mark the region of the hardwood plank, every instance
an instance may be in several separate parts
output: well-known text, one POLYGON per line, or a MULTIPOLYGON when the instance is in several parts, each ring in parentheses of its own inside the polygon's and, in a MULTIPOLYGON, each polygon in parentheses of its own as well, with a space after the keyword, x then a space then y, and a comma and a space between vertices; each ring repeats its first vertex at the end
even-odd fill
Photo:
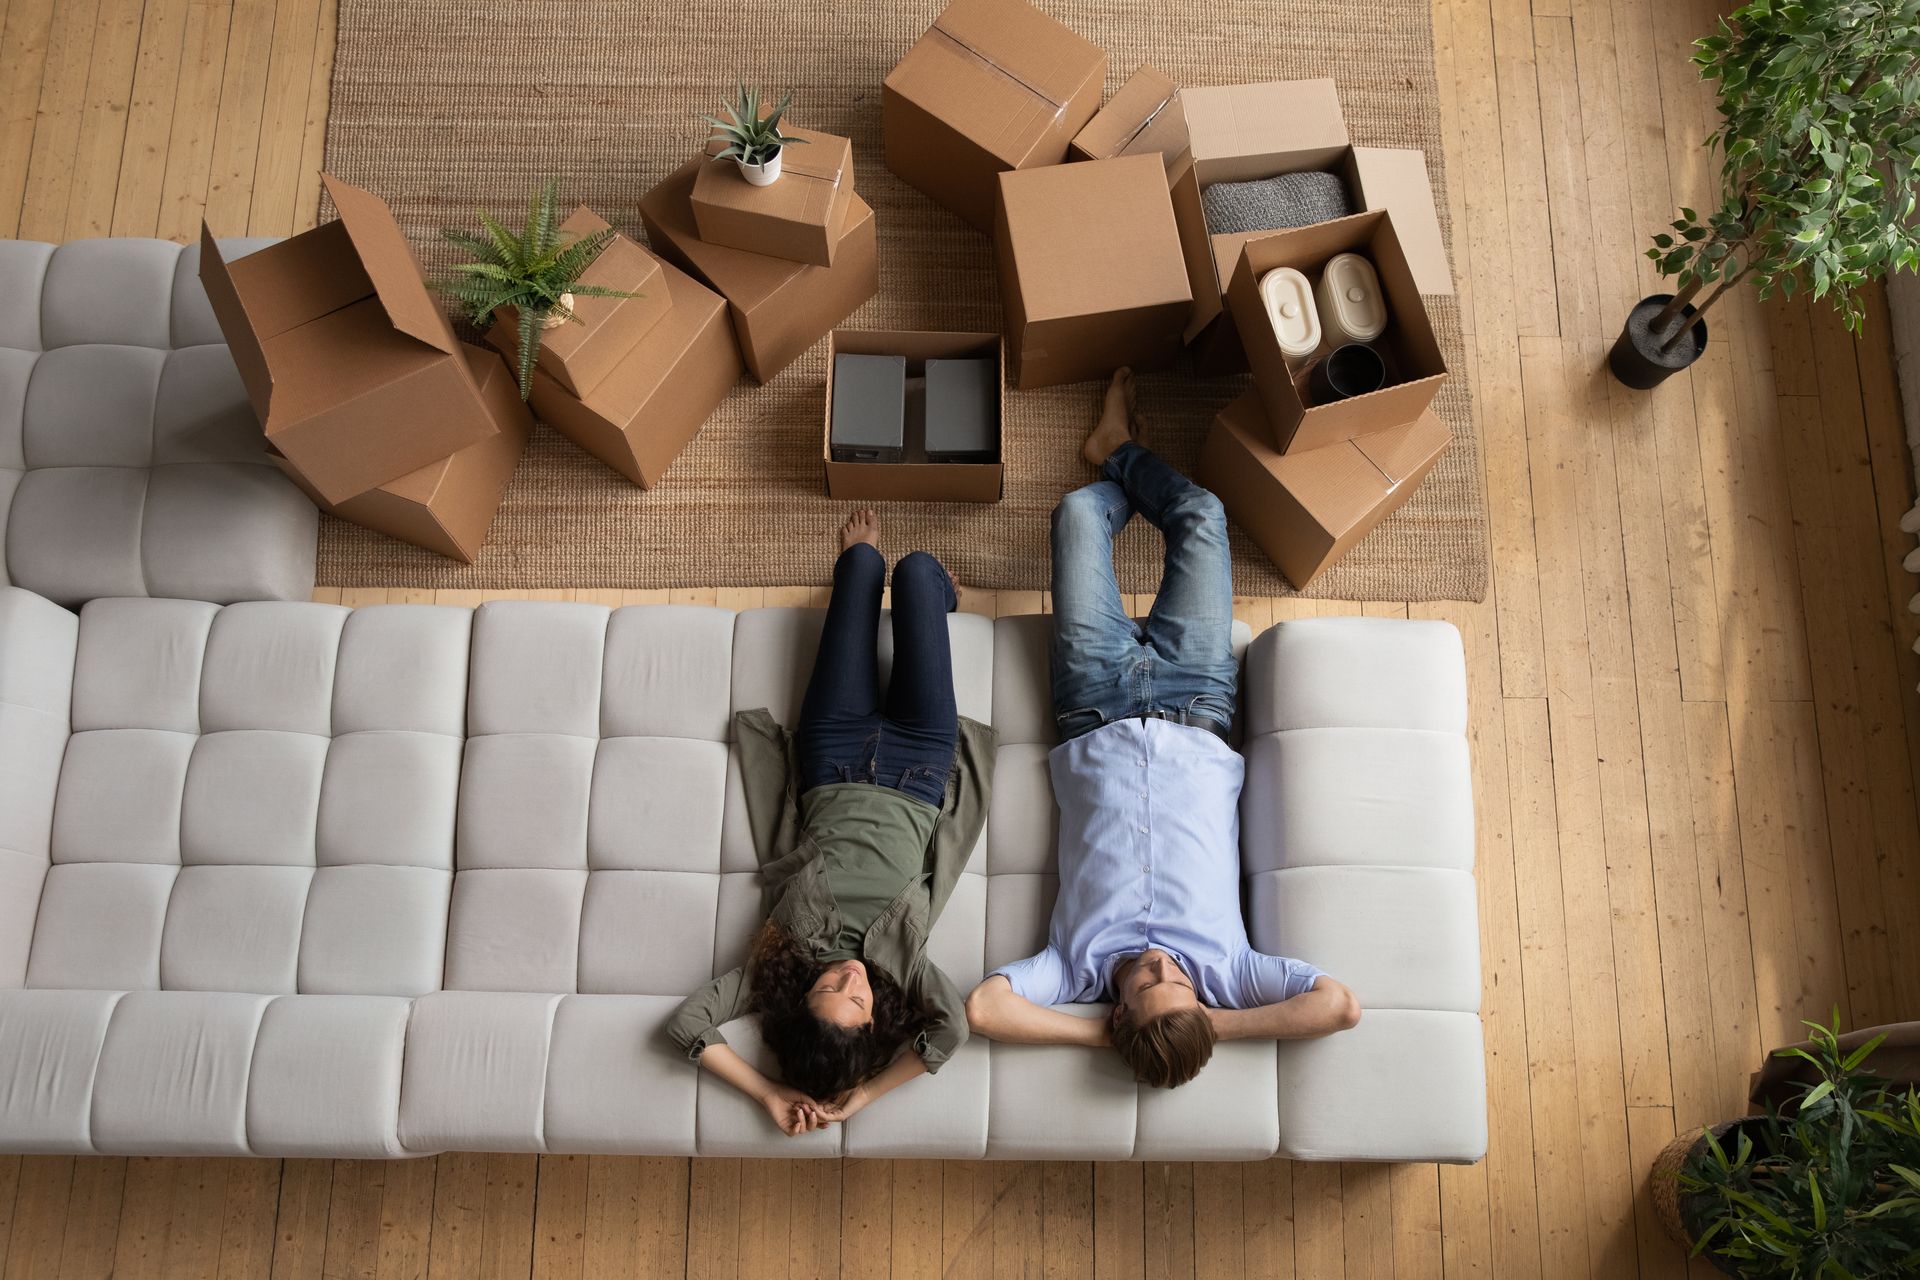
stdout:
POLYGON ((390 1161, 385 1169, 381 1196, 377 1266, 378 1280, 424 1280, 428 1273, 437 1163, 432 1157, 390 1161))
MULTIPOLYGON (((1499 138, 1505 161, 1504 174, 1507 217, 1514 245, 1563 247, 1553 237, 1548 202, 1541 108, 1531 20, 1527 0, 1491 0, 1494 64, 1497 75, 1499 138)), ((1512 287, 1517 333, 1544 336, 1558 333, 1557 305, 1551 272, 1516 272, 1512 287)))
MULTIPOLYGON (((893 1167, 891 1243, 892 1274, 900 1280, 937 1280, 942 1269, 943 1176, 939 1160, 894 1160, 893 1167)), ((1086 1252, 1090 1267, 1091 1246, 1086 1252)))
POLYGON ((793 1210, 792 1237, 788 1254, 788 1274, 793 1277, 812 1276, 830 1277, 839 1275, 841 1263, 840 1227, 842 1212, 844 1170, 842 1160, 806 1160, 792 1161, 793 1210))
MULTIPOLYGON (((1422 1164, 1397 1164, 1389 1167, 1392 1231, 1392 1274, 1396 1280, 1439 1280, 1447 1271, 1457 1275, 1486 1272, 1477 1262, 1484 1256, 1484 1248, 1472 1264, 1465 1256, 1450 1260, 1444 1257, 1441 1202, 1442 1167, 1422 1164)), ((1484 1241, 1484 1201, 1485 1179, 1478 1180, 1481 1205, 1473 1223, 1463 1224, 1469 1230, 1478 1225, 1484 1241)))
POLYGON ((1303 1278, 1342 1275, 1345 1267, 1344 1210, 1340 1165, 1299 1161, 1292 1166, 1295 1271, 1303 1278))
POLYGON ((1143 1280, 1146 1275, 1144 1175, 1142 1166, 1131 1163, 1117 1164, 1102 1163, 1094 1165, 1094 1215, 1093 1268, 1097 1280, 1143 1280))
POLYGON ((152 236, 156 234, 170 138, 183 71, 183 47, 192 7, 191 0, 147 0, 143 11, 124 134, 115 155, 118 167, 111 213, 110 233, 117 236, 152 236))
POLYGON ((113 1157, 84 1157, 76 1159, 58 1273, 62 1280, 81 1277, 103 1277, 117 1274, 115 1261, 124 1205, 127 1159, 113 1157))
POLYGON ((1346 1276, 1351 1280, 1391 1280, 1395 1270, 1395 1256, 1389 1167, 1385 1165, 1348 1163, 1339 1168, 1344 1218, 1343 1231, 1346 1276))
MULTIPOLYGON (((182 39, 182 61, 156 214, 155 236, 185 242, 197 239, 207 208, 207 199, 215 153, 233 13, 231 0, 189 4, 182 39)), ((209 223, 217 236, 236 236, 245 229, 240 222, 209 223)))
POLYGON ((544 1155, 537 1157, 532 1276, 537 1280, 562 1280, 586 1275, 584 1249, 590 1159, 583 1155, 544 1155))
MULTIPOLYGON (((145 1277, 160 1277, 166 1275, 168 1238, 173 1217, 173 1201, 178 1172, 171 1160, 152 1157, 129 1158, 122 1179, 122 1211, 113 1236, 110 1272, 118 1280, 141 1280, 145 1277)), ((271 1209, 268 1210, 268 1226, 271 1231, 271 1209)))
POLYGON ((891 1161, 851 1158, 841 1164, 840 1273, 843 1277, 884 1277, 890 1274, 893 1217, 891 1161))
POLYGON ((0 1276, 4 1276, 7 1268, 7 1257, 12 1234, 13 1216, 19 1183, 22 1157, 15 1155, 0 1156, 0 1276))
POLYGON ((224 66, 218 98, 218 114, 204 189, 205 219, 217 235, 240 235, 249 232, 255 170, 260 147, 263 110, 267 88, 275 21, 274 0, 233 0, 228 26, 224 66))
MULTIPOLYGON (((225 1180, 221 1219, 218 1275, 221 1280, 255 1280, 271 1271, 275 1245, 276 1221, 285 1162, 272 1159, 247 1159, 224 1162, 225 1180)), ((158 1163, 169 1168, 174 1162, 163 1160, 158 1163)))
MULTIPOLYGON (((639 1160, 639 1214, 640 1232, 637 1251, 640 1275, 663 1275, 684 1270, 688 1247, 688 1213, 690 1159, 668 1157, 650 1157, 639 1160)), ((796 1198, 796 1209, 803 1211, 808 1207, 796 1198)))
POLYGON ((721 1280, 741 1274, 738 1231, 741 1184, 741 1161, 730 1159, 701 1159, 693 1161, 688 1212, 688 1247, 685 1272, 691 1280, 721 1280))
POLYGON ((521 1155, 493 1154, 485 1157, 485 1192, 483 1218, 483 1239, 477 1276, 488 1278, 526 1277, 531 1271, 534 1211, 539 1157, 529 1154, 521 1155))
POLYGON ((4 1280, 33 1280, 59 1272, 75 1165, 74 1156, 23 1156, 13 1207, 12 1224, 4 1280))
MULTIPOLYGON (((998 1166, 987 1162, 948 1162, 941 1165, 942 1209, 941 1231, 943 1276, 977 1280, 993 1275, 993 1208, 998 1166)), ((1096 1249, 1101 1237, 1096 1231, 1096 1249)))
POLYGON ((21 238, 57 242, 65 238, 66 218, 73 186, 73 168, 80 141, 94 29, 99 13, 98 0, 63 0, 54 10, 47 38, 46 56, 17 231, 21 238))
POLYGON ((1235 1277, 1247 1274, 1246 1223, 1244 1200, 1244 1166, 1235 1162, 1196 1162, 1193 1167, 1193 1225, 1195 1272, 1198 1277, 1235 1277))
POLYGON ((382 1258, 382 1226, 385 1210, 385 1182, 389 1166, 387 1160, 334 1160, 325 1229, 325 1244, 321 1274, 328 1280, 348 1276, 373 1278, 377 1275, 382 1258))
POLYGON ((1042 1274, 1049 1280, 1070 1280, 1075 1277, 1091 1279, 1094 1269, 1094 1189, 1091 1163, 1052 1161, 1042 1165, 1042 1274))
POLYGON ((997 1278, 1014 1276, 1023 1277, 1039 1274, 1043 1264, 1042 1212, 1042 1167, 1036 1162, 1000 1162, 990 1166, 994 1179, 995 1191, 992 1210, 992 1273, 997 1278))
POLYGON ((473 1153, 449 1152, 438 1157, 434 1191, 433 1219, 429 1247, 429 1280, 465 1280, 480 1273, 486 1203, 487 1157, 473 1153))
MULTIPOLYGON (((1640 1276, 1664 1280, 1678 1280, 1688 1275, 1687 1256, 1667 1235, 1652 1204, 1650 1178, 1640 1178, 1634 1215, 1637 1225, 1638 1267, 1640 1276)), ((1635 1167, 1649 1169, 1661 1150, 1675 1135, 1671 1108, 1632 1106, 1627 1114, 1635 1167)))
POLYGON ((11 238, 20 235, 22 198, 26 189, 36 130, 37 110, 47 60, 54 8, 53 0, 10 0, 0 41, 0 237, 11 238))
POLYGON ((291 218, 292 231, 306 231, 317 225, 321 191, 320 176, 324 164, 326 120, 338 24, 339 0, 321 0, 313 53, 313 61, 301 141, 301 154, 291 218))
MULTIPOLYGON (((279 1204, 275 1225, 272 1271, 273 1280, 317 1280, 325 1274, 329 1242, 329 1219, 333 1189, 333 1161, 321 1159, 291 1159, 283 1162, 279 1190, 279 1204)), ((343 1254, 357 1251, 360 1240, 343 1241, 343 1254)))
POLYGON ((106 235, 112 231, 114 207, 134 85, 136 61, 141 40, 144 0, 101 0, 92 36, 92 46, 66 212, 63 239, 106 235))
POLYGON ((1287 1160, 1271 1159, 1248 1164, 1242 1172, 1243 1242, 1246 1275, 1286 1280, 1295 1275, 1293 1164, 1287 1160))
MULTIPOLYGON (((641 1158, 597 1155, 589 1158, 587 1196, 583 1245, 583 1270, 590 1278, 664 1273, 639 1270, 642 1163, 641 1158)), ((671 1259, 673 1270, 683 1271, 686 1260, 683 1252, 671 1259)))
POLYGON ((249 235, 291 235, 299 222, 295 208, 301 188, 301 164, 308 135, 307 120, 312 79, 316 73, 315 52, 322 12, 332 6, 332 0, 279 0, 274 17, 265 91, 260 111, 257 156, 253 167, 247 224, 249 235))

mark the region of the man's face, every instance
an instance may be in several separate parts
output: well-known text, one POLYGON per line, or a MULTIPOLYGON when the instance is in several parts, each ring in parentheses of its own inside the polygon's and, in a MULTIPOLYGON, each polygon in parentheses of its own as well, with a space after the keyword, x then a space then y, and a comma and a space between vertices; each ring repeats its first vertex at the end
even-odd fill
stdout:
POLYGON ((1172 956, 1160 949, 1149 949, 1123 964, 1115 978, 1116 993, 1115 1020, 1130 1010, 1136 1022, 1144 1023, 1174 1011, 1199 1007, 1199 1001, 1192 982, 1172 956))

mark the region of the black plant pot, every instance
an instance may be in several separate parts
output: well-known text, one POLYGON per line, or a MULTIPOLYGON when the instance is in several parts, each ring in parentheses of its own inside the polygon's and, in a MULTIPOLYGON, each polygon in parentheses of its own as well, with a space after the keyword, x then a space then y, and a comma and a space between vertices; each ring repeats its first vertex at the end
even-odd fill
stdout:
POLYGON ((1696 309, 1689 304, 1682 309, 1683 317, 1694 320, 1689 329, 1663 350, 1662 341, 1671 333, 1670 329, 1656 336, 1650 327, 1663 309, 1672 301, 1673 295, 1655 294, 1644 298, 1634 306, 1609 354, 1609 368, 1617 380, 1632 389, 1650 389, 1698 360, 1707 347, 1708 331, 1704 319, 1695 319, 1696 309))

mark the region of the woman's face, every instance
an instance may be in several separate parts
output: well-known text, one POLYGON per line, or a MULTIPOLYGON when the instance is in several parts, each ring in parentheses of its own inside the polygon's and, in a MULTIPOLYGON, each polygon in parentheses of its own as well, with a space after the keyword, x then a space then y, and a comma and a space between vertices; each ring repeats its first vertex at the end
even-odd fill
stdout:
POLYGON ((873 994, 865 965, 855 958, 836 962, 828 966, 812 985, 806 997, 806 1005, 816 1017, 848 1029, 863 1027, 872 1021, 873 994))

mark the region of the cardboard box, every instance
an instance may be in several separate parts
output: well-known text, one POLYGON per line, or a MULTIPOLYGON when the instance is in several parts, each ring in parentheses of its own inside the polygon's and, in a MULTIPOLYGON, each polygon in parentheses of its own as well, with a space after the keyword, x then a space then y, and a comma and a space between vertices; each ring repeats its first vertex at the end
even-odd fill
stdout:
POLYGON ((689 201, 698 168, 706 159, 695 157, 642 197, 640 211, 652 249, 726 298, 746 369, 760 383, 771 379, 878 291, 877 238, 873 211, 855 192, 833 267, 820 267, 707 243, 698 236, 689 201))
POLYGON ((506 486, 526 445, 532 417, 520 398, 515 377, 497 353, 462 344, 462 352, 499 431, 495 436, 375 489, 336 504, 325 501, 288 459, 269 448, 269 456, 324 512, 469 564, 475 559, 500 504, 506 486))
POLYGON ((1000 334, 977 332, 873 331, 840 329, 830 335, 822 452, 828 497, 842 500, 899 501, 997 502, 1002 495, 1004 451, 1004 353, 1000 334), (831 436, 834 403, 833 356, 842 352, 855 354, 898 355, 906 357, 909 386, 915 378, 924 379, 927 360, 970 357, 992 359, 1002 371, 999 396, 995 406, 1000 427, 992 462, 926 462, 923 415, 908 414, 904 462, 841 462, 832 457, 831 436))
POLYGON ((709 243, 821 266, 832 266, 855 194, 851 140, 794 126, 788 132, 806 144, 782 149, 782 175, 770 186, 758 187, 744 179, 733 160, 711 160, 699 167, 691 195, 693 217, 699 237, 709 243))
POLYGON ((1250 239, 1245 244, 1229 287, 1229 300, 1271 431, 1270 440, 1283 452, 1308 450, 1411 422, 1425 413, 1447 376, 1445 363, 1389 212, 1377 211, 1250 239), (1381 338, 1369 344, 1385 358, 1389 383, 1376 392, 1321 404, 1309 404, 1284 357, 1258 291, 1259 278, 1276 267, 1294 267, 1315 281, 1325 260, 1342 251, 1356 251, 1372 261, 1388 306, 1387 327, 1381 338))
POLYGON ((1178 85, 1168 75, 1144 63, 1079 133, 1068 147, 1070 160, 1101 159, 1140 154, 1159 154, 1170 176, 1190 144, 1183 103, 1178 85))
POLYGON ((1249 391, 1227 406, 1216 419, 1203 447, 1196 478, 1220 498, 1229 517, 1242 526, 1296 588, 1303 589, 1412 495, 1450 441, 1448 429, 1431 412, 1391 430, 1307 452, 1281 454, 1268 443, 1258 399, 1249 391))
POLYGON ((1224 295, 1243 243, 1265 232, 1211 233, 1204 218, 1201 189, 1216 182, 1244 181, 1293 172, 1320 170, 1342 173, 1356 211, 1392 210, 1419 291, 1450 296, 1454 290, 1423 152, 1352 146, 1333 80, 1321 79, 1211 87, 1187 87, 1181 92, 1189 138, 1189 154, 1176 164, 1172 180, 1174 209, 1196 299, 1186 336, 1192 342, 1223 313, 1224 295))
POLYGON ((487 411, 447 320, 428 291, 418 264, 387 205, 369 193, 324 174, 322 180, 341 218, 228 263, 203 223, 200 274, 266 437, 328 502, 340 502, 478 443, 499 430, 487 411))
POLYGON ((995 248, 1014 386, 1024 389, 1103 377, 1122 364, 1149 365, 1169 360, 1179 351, 1192 296, 1177 238, 1163 169, 1157 157, 1141 155, 1001 173, 995 248))
MULTIPOLYGON (((637 298, 577 297, 573 310, 580 321, 549 329, 543 337, 537 363, 559 384, 577 395, 592 390, 664 315, 672 305, 658 259, 632 240, 617 233, 580 279, 582 283, 642 294, 637 298)), ((513 364, 517 364, 519 333, 517 310, 506 309, 499 312, 487 338, 513 364)), ((563 223, 561 229, 579 239, 608 228, 609 223, 583 205, 563 223)))
POLYGON ((719 405, 740 376, 742 367, 723 299, 671 265, 662 264, 672 309, 599 385, 582 397, 573 396, 543 371, 536 371, 532 403, 540 418, 644 489, 654 486, 719 405))
POLYGON ((1065 158, 1069 142, 1095 114, 1104 86, 1108 62, 1103 51, 1023 0, 953 0, 884 80, 882 109, 885 164, 891 171, 982 231, 991 231, 995 208, 995 175, 1003 171, 1058 164, 1065 158))

